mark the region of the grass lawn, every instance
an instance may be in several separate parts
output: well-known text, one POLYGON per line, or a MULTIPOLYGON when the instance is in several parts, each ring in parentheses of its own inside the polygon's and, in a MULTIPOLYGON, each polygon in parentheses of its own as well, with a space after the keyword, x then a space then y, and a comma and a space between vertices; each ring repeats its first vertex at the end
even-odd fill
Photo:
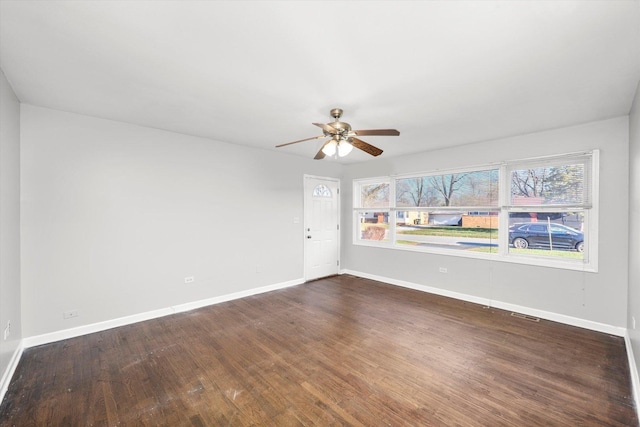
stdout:
MULTIPOLYGON (((557 258, 578 259, 583 259, 583 253, 575 251, 563 250, 554 250, 552 251, 544 249, 523 249, 509 248, 509 254, 516 254, 540 256, 557 258)), ((478 248, 473 248, 468 250, 475 252, 492 253, 498 253, 498 247, 480 247, 478 248)))
POLYGON ((399 244, 415 246, 417 246, 421 243, 415 241, 401 240, 397 240, 396 243, 399 244))
POLYGON ((434 227, 427 227, 416 229, 398 231, 398 234, 434 236, 453 237, 481 238, 492 239, 498 239, 498 229, 482 228, 466 228, 454 226, 446 226, 440 227, 436 226, 434 227))
MULTIPOLYGON (((454 237, 481 238, 492 239, 497 240, 499 232, 495 229, 483 228, 467 228, 451 226, 435 226, 399 231, 396 233, 399 235, 416 235, 431 236, 454 237)), ((576 251, 564 250, 530 249, 519 249, 509 247, 509 254, 517 254, 570 259, 584 259, 584 254, 576 251)), ((498 253, 498 248, 494 246, 479 247, 464 249, 468 251, 487 253, 498 253)), ((404 245, 416 246, 422 243, 409 240, 402 240, 398 239, 396 243, 404 245)), ((367 224, 370 226, 374 225, 388 229, 388 224, 367 224)))
POLYGON ((563 250, 553 250, 553 251, 545 249, 523 249, 509 248, 509 253, 512 254, 535 255, 538 256, 553 257, 575 259, 584 259, 584 254, 580 252, 575 251, 563 250))
MULTIPOLYGON (((523 249, 509 248, 510 254, 516 254, 540 256, 556 258, 577 259, 583 259, 584 254, 576 251, 560 250, 556 250, 552 251, 543 249, 523 249)), ((498 248, 489 246, 490 247, 478 247, 466 249, 464 250, 468 251, 486 253, 498 253, 498 248)), ((417 246, 421 243, 407 240, 397 240, 398 244, 413 246, 417 246)))
POLYGON ((490 253, 498 253, 498 247, 493 247, 489 246, 491 247, 479 247, 467 249, 469 251, 475 252, 490 253))

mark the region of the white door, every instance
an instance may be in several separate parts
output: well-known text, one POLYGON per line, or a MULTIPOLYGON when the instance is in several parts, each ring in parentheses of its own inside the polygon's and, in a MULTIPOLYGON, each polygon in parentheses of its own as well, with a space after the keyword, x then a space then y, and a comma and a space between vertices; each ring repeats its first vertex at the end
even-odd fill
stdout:
POLYGON ((305 193, 304 205, 305 215, 304 233, 305 247, 305 280, 308 281, 337 274, 339 270, 339 181, 334 179, 313 177, 306 176, 304 185, 305 193))

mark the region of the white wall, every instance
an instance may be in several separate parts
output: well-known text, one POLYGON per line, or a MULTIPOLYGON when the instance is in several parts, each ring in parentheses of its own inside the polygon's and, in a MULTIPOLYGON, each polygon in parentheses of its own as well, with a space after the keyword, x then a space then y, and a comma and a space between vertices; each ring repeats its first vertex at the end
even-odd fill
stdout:
POLYGON ((343 266, 349 270, 435 288, 448 292, 456 292, 479 299, 486 299, 620 328, 626 327, 628 262, 627 252, 628 194, 628 116, 573 127, 484 142, 397 158, 380 158, 368 163, 353 165, 347 169, 343 183, 344 195, 343 208, 343 266), (598 274, 509 263, 352 245, 352 214, 351 179, 470 166, 499 161, 573 152, 600 148, 600 253, 598 274), (438 273, 440 265, 449 269, 447 274, 438 273))
POLYGON ((21 110, 22 176, 22 270, 24 335, 28 337, 113 319, 260 287, 301 279, 303 275, 303 223, 294 223, 293 217, 303 218, 303 173, 338 177, 343 169, 338 164, 238 146, 190 136, 52 110, 23 104, 21 110), (63 320, 63 312, 77 309, 80 317, 63 320), (194 284, 183 283, 186 276, 195 276, 194 284))
POLYGON ((622 328, 627 327, 627 301, 629 270, 627 225, 629 208, 629 119, 623 117, 571 127, 396 158, 381 158, 345 167, 329 162, 322 162, 27 105, 22 105, 22 297, 24 337, 43 334, 259 287, 303 278, 302 223, 293 224, 294 217, 302 218, 302 175, 343 176, 343 268, 548 312, 622 328), (351 179, 474 165, 490 162, 595 149, 601 149, 600 254, 598 274, 352 245, 351 179), (63 311, 79 309, 79 318, 62 320, 63 311), (184 285, 186 275, 197 278, 194 284, 184 285), (448 267, 448 275, 437 273, 440 266, 448 267))
MULTIPOLYGON (((0 237, 0 377, 5 379, 0 384, 0 389, 7 385, 9 379, 4 376, 10 374, 9 369, 22 337, 21 330, 20 275, 20 176, 20 119, 19 115, 20 109, 19 103, 4 74, 0 69, 0 237), (11 333, 5 342, 3 335, 9 321, 11 322, 11 333)), ((4 393, 0 392, 0 399, 4 393)))
MULTIPOLYGON (((630 147, 629 151, 630 175, 630 186, 629 197, 630 201, 629 232, 629 275, 628 308, 627 328, 632 347, 636 367, 640 369, 640 240, 640 83, 636 91, 633 107, 630 113, 630 147), (633 329, 632 317, 636 319, 636 328, 633 329)), ((640 402, 640 388, 636 388, 636 403, 640 402)), ((636 387, 640 386, 636 381, 636 387)))

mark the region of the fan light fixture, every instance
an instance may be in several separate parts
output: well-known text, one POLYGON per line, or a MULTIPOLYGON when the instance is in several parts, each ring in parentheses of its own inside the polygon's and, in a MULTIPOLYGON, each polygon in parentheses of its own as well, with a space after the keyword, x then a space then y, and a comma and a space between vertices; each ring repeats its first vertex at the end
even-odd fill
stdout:
POLYGON ((333 138, 322 148, 322 152, 327 156, 333 156, 337 153, 339 157, 343 157, 349 154, 352 150, 353 146, 347 139, 343 139, 333 138))
POLYGON ((347 155, 352 151, 353 147, 346 139, 342 140, 341 140, 338 146, 338 153, 339 157, 343 157, 347 155))
POLYGON ((338 143, 337 143, 335 138, 323 146, 322 151, 326 156, 331 156, 335 155, 337 149, 338 143))

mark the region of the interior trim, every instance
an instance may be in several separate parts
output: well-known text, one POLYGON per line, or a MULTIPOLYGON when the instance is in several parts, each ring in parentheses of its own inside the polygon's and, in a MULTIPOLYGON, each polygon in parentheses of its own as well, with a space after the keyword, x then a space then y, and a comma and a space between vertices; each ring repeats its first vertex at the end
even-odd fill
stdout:
POLYGON ((24 349, 24 340, 20 340, 18 345, 13 354, 9 364, 2 377, 0 381, 0 402, 1 404, 7 391, 11 380, 16 370, 23 353, 24 349))
POLYGON ((588 329, 621 337, 624 337, 626 333, 626 328, 614 326, 542 310, 494 300, 487 298, 479 297, 429 286, 421 285, 409 282, 361 272, 346 269, 341 271, 341 274, 350 274, 356 276, 416 290, 461 300, 486 306, 524 314, 569 325, 588 329))
POLYGON ((633 397, 635 404, 636 411, 640 414, 640 377, 637 364, 636 365, 630 337, 627 330, 624 335, 626 347, 630 370, 631 381, 632 385, 633 397))
POLYGON ((28 348, 102 331, 114 328, 178 313, 233 300, 298 285, 304 283, 304 279, 301 278, 289 281, 219 296, 155 310, 77 327, 29 337, 23 339, 24 348, 28 348))

